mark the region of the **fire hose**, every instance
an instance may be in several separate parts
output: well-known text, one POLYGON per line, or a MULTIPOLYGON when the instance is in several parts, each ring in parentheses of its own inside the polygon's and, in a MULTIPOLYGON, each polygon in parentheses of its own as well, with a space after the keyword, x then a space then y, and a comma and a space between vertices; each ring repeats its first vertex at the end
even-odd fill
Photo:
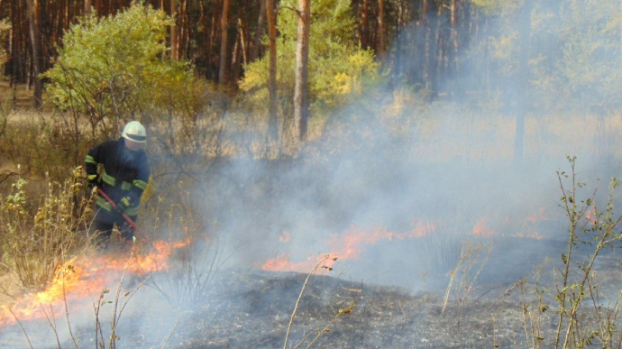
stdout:
MULTIPOLYGON (((139 236, 141 238, 145 240, 146 241, 148 241, 148 239, 142 232, 131 218, 124 213, 120 212, 121 217, 132 227, 139 236)), ((117 205, 101 188, 97 188, 97 190, 98 194, 104 198, 111 206, 114 210, 117 206, 117 205)))

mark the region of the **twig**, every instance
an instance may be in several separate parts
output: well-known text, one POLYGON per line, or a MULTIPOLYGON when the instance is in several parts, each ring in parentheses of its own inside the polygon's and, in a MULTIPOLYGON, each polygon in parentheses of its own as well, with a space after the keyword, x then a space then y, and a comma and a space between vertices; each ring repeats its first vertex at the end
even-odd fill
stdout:
POLYGON ((169 334, 165 341, 164 342, 161 348, 162 349, 164 349, 167 343, 175 331, 178 324, 180 320, 182 315, 180 315, 177 320, 172 330, 169 334))
POLYGON ((21 329, 25 336, 30 348, 33 349, 34 349, 30 341, 29 337, 24 328, 21 322, 11 309, 10 307, 7 307, 8 311, 12 314, 16 321, 19 325, 21 329))
MULTIPOLYGON (((118 303, 123 282, 128 268, 134 256, 135 250, 135 246, 132 246, 130 257, 127 262, 124 268, 118 285, 114 303, 113 310, 111 325, 111 332, 109 342, 109 348, 115 348, 116 338, 116 327, 121 314, 117 318, 118 303)), ((120 311, 120 314, 124 307, 124 305, 120 311)))
POLYGON ((54 333, 58 348, 63 349, 62 348, 58 334, 54 315, 52 306, 50 304, 50 312, 52 316, 50 320, 50 318, 47 313, 43 305, 40 305, 43 312, 46 317, 47 320, 54 333))
POLYGON ((330 258, 329 255, 324 255, 322 259, 316 264, 311 272, 307 276, 304 283, 297 300, 288 325, 286 336, 284 344, 283 349, 287 349, 287 346, 290 334, 294 319, 296 314, 306 286, 310 278, 317 270, 323 262, 330 258))
POLYGON ((61 273, 62 277, 62 281, 63 297, 65 312, 65 316, 68 328, 69 333, 75 348, 76 349, 78 349, 78 345, 74 336, 72 332, 71 325, 69 317, 68 304, 66 296, 65 281, 65 273, 66 269, 64 257, 64 253, 65 252, 61 251, 62 269, 61 273))

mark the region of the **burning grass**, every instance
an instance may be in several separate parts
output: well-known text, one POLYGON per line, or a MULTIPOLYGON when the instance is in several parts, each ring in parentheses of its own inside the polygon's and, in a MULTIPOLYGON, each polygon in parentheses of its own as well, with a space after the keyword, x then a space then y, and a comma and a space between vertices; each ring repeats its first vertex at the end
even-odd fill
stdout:
MULTIPOLYGON (((130 256, 116 251, 95 256, 81 256, 72 258, 59 266, 50 284, 43 291, 22 295, 13 302, 3 305, 0 314, 0 327, 12 324, 17 320, 45 319, 46 314, 40 310, 44 307, 52 308, 54 314, 61 314, 64 307, 68 302, 73 308, 69 312, 84 311, 83 306, 87 306, 93 302, 102 291, 109 288, 117 283, 125 272, 133 278, 141 278, 156 272, 166 271, 169 267, 169 257, 172 251, 187 246, 191 240, 171 242, 158 240, 154 242, 153 247, 146 252, 130 256)), ((129 248, 124 251, 129 252, 129 248)))

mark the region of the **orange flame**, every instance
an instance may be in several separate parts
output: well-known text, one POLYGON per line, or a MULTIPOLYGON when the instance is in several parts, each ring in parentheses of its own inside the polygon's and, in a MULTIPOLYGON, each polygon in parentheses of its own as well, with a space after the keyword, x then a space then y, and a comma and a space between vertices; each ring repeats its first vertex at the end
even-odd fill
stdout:
POLYGON ((492 237, 497 235, 497 233, 491 229, 488 223, 488 218, 484 217, 478 221, 475 225, 473 229, 473 235, 477 236, 488 237, 492 237))
MULTIPOLYGON (((363 253, 365 245, 373 245, 382 240, 390 241, 394 240, 401 240, 418 238, 438 233, 436 223, 420 219, 414 223, 410 231, 403 233, 393 232, 381 227, 367 228, 352 226, 341 234, 332 236, 326 243, 331 256, 335 256, 339 259, 357 259, 363 253)), ((315 264, 313 257, 309 257, 305 260, 300 262, 292 262, 288 254, 282 253, 278 256, 268 260, 260 266, 263 270, 272 271, 285 271, 310 272, 315 264)), ((483 217, 474 225, 470 235, 490 238, 502 235, 492 228, 488 217, 483 217)), ((545 237, 535 230, 528 232, 520 232, 512 234, 503 234, 508 236, 541 240, 545 237)), ((527 218, 526 221, 536 221, 545 218, 545 209, 541 208, 537 213, 527 218)), ((290 236, 286 232, 283 236, 279 237, 280 242, 290 242, 290 236)), ((510 219, 507 217, 499 221, 509 226, 511 225, 510 219)), ((327 266, 332 267, 332 262, 327 266)))
POLYGON ((537 212, 527 217, 525 220, 528 223, 534 223, 538 221, 542 221, 547 219, 546 211, 545 207, 541 207, 537 212))
POLYGON ((99 256, 79 257, 69 260, 59 267, 50 285, 43 291, 34 294, 24 295, 11 304, 5 304, 0 307, 0 326, 13 324, 17 317, 20 321, 46 318, 46 314, 42 311, 42 307, 50 307, 56 315, 66 304, 70 306, 87 301, 94 301, 103 290, 118 283, 124 271, 136 276, 141 276, 149 273, 168 269, 168 259, 173 250, 181 248, 190 244, 193 241, 189 238, 183 241, 173 242, 167 242, 160 240, 154 242, 153 249, 144 255, 135 255, 130 261, 118 254, 103 254, 99 256))
MULTIPOLYGON (((361 228, 353 226, 341 235, 332 237, 327 243, 331 251, 329 255, 339 259, 357 259, 360 255, 362 245, 374 244, 381 240, 408 239, 425 236, 436 229, 434 223, 426 223, 422 220, 418 220, 411 231, 406 233, 397 233, 385 230, 385 228, 377 227, 367 231, 361 228)), ((314 257, 308 257, 305 261, 299 262, 292 262, 288 254, 282 254, 274 258, 270 259, 260 266, 263 270, 272 271, 287 271, 308 272, 313 269, 316 263, 314 257)), ((329 259, 323 264, 328 268, 332 267, 336 261, 329 259)), ((279 237, 280 242, 284 240, 279 237)))

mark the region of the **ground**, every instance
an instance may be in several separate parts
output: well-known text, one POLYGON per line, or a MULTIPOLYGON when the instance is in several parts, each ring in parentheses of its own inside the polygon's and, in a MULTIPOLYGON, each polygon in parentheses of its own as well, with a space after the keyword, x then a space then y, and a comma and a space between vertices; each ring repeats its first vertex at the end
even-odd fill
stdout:
MULTIPOLYGON (((308 274, 289 272, 269 272, 250 269, 228 269, 215 273, 207 292, 197 297, 183 289, 168 286, 176 283, 169 275, 160 275, 132 298, 118 326, 118 348, 162 348, 197 349, 253 348, 257 349, 282 347, 291 321, 288 349, 294 347, 333 348, 533 348, 537 330, 544 347, 551 347, 555 339, 557 315, 553 310, 541 313, 531 293, 536 288, 532 283, 476 287, 471 295, 454 291, 446 299, 444 289, 437 292, 413 292, 400 288, 349 281, 326 275, 314 275, 308 280, 292 322, 292 314, 308 274), (173 303, 164 301, 162 295, 156 288, 164 291, 173 303), (173 304, 176 299, 185 299, 184 304, 173 304)), ((90 347, 94 344, 93 317, 87 307, 84 314, 72 314, 70 318, 78 347, 90 347)), ((49 324, 24 321, 24 326, 35 348, 57 348, 56 342, 49 324)), ((4 327, 0 339, 0 348, 28 348, 22 331, 17 324, 4 327)), ((62 347, 74 347, 62 329, 64 321, 60 315, 57 322, 62 347)), ((609 265, 615 258, 610 254, 604 258, 603 266, 609 265)), ((104 329, 109 329, 108 315, 101 315, 104 329)), ((611 269, 613 278, 620 278, 619 270, 611 269)), ((550 298, 546 303, 554 309, 554 301, 550 298)), ((140 280, 135 280, 129 284, 137 285, 140 280)))

